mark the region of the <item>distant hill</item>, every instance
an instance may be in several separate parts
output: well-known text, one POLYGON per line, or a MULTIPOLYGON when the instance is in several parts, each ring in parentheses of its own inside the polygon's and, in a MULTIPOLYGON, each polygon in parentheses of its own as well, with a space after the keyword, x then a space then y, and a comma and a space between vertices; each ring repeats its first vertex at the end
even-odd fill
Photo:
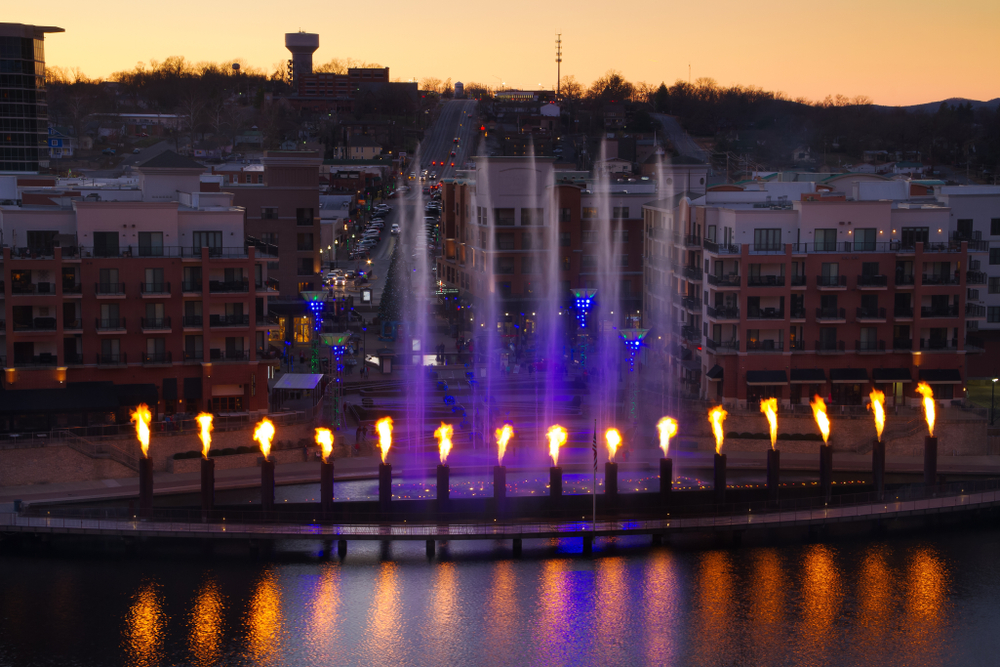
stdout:
MULTIPOLYGON (((964 105, 969 102, 974 110, 981 108, 997 109, 1000 105, 1000 97, 987 101, 970 100, 965 98, 950 98, 945 100, 901 107, 909 111, 931 113, 937 112, 943 101, 950 106, 964 105)), ((884 107, 887 108, 895 108, 893 107, 884 107)))

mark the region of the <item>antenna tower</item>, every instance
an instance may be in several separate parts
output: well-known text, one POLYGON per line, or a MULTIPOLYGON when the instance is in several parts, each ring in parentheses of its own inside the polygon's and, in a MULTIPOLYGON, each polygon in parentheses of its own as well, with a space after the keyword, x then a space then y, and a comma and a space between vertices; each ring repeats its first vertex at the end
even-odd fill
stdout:
POLYGON ((560 86, 561 84, 561 64, 562 60, 561 33, 558 32, 556 42, 556 52, 557 74, 557 93, 556 98, 559 99, 561 90, 560 86))

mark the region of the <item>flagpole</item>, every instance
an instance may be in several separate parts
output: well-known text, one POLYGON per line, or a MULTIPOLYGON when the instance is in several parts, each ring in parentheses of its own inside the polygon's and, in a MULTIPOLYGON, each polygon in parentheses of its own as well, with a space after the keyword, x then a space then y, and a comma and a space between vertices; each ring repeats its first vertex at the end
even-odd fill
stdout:
POLYGON ((597 444, 596 417, 594 423, 593 450, 593 482, 592 491, 593 509, 592 532, 596 532, 596 485, 597 463, 597 444))

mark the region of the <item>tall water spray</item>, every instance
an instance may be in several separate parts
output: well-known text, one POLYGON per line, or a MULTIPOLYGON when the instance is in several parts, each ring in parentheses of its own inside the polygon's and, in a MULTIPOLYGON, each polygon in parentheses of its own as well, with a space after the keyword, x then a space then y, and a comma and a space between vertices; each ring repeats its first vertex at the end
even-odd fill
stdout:
MULTIPOLYGON (((407 291, 400 297, 404 299, 404 321, 407 325, 395 343, 409 363, 405 366, 407 379, 406 404, 406 431, 407 449, 421 454, 427 445, 426 418, 427 370, 424 363, 428 338, 428 310, 430 306, 431 276, 426 234, 423 221, 424 199, 422 189, 418 187, 411 206, 401 205, 401 221, 399 270, 406 275, 402 284, 407 286, 407 291)), ((421 165, 421 152, 418 146, 416 164, 421 165)))

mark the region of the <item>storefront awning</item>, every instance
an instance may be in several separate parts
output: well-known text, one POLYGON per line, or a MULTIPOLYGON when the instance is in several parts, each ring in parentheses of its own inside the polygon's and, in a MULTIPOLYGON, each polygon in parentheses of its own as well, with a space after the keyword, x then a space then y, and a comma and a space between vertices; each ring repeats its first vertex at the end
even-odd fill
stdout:
POLYGON ((826 377, 823 369, 814 368, 810 369, 792 369, 791 372, 790 384, 821 384, 826 382, 826 377))
POLYGON ((835 384, 847 384, 868 383, 868 374, 866 369, 850 368, 844 369, 830 369, 831 382, 835 384))
POLYGON ((717 381, 722 380, 723 376, 724 370, 720 365, 716 364, 706 373, 706 377, 711 381, 717 381))
POLYGON ((961 375, 959 369, 919 369, 919 379, 930 384, 962 384, 961 375))
POLYGON ((781 385, 788 384, 787 376, 785 371, 765 370, 767 371, 747 371, 746 376, 747 384, 756 386, 761 385, 781 385))
POLYGON ((872 370, 872 376, 873 382, 880 383, 908 383, 912 382, 911 374, 909 368, 880 368, 872 370))

